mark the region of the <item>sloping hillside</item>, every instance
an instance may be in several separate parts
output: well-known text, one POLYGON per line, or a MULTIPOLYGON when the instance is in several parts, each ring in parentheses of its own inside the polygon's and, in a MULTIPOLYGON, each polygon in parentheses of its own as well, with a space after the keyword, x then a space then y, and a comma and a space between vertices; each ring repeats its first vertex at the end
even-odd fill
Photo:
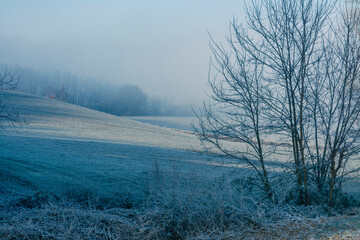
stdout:
POLYGON ((13 92, 7 94, 11 96, 13 105, 19 113, 22 124, 8 128, 0 137, 0 179, 2 183, 2 193, 7 195, 30 194, 39 191, 51 192, 68 191, 72 189, 81 189, 99 192, 106 194, 120 192, 126 192, 140 196, 146 192, 145 188, 149 183, 149 179, 155 168, 170 175, 174 172, 186 174, 195 170, 202 175, 213 175, 214 171, 208 171, 215 166, 198 167, 199 164, 207 161, 209 156, 187 150, 191 149, 200 150, 200 143, 194 135, 139 122, 125 118, 118 117, 70 104, 36 96, 13 92))
POLYGON ((24 123, 28 123, 10 130, 6 135, 57 139, 68 139, 84 141, 109 142, 116 143, 125 143, 168 148, 188 150, 190 148, 194 148, 199 149, 199 142, 194 136, 169 129, 163 128, 153 125, 145 124, 125 118, 115 116, 86 108, 46 98, 20 93, 7 93, 12 96, 15 107, 18 111, 24 123))

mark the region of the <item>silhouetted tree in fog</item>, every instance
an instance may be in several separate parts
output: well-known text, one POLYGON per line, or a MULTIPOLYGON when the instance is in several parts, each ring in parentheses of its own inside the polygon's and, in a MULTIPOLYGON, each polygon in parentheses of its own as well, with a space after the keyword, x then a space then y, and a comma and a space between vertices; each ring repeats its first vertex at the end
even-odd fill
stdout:
POLYGON ((17 83, 18 79, 18 74, 17 70, 6 67, 2 67, 0 70, 0 131, 8 124, 12 124, 18 120, 18 115, 11 105, 11 95, 8 91, 15 90, 16 88, 17 83))

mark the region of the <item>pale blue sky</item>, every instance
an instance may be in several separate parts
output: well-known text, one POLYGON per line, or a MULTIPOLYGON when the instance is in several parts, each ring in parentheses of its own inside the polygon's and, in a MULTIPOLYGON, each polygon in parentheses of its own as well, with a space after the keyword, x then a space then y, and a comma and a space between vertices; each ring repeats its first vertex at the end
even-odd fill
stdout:
POLYGON ((216 1, 212 0, 184 0, 180 1, 162 0, 145 1, 85 0, 0 0, 0 62, 45 70, 52 70, 69 71, 83 76, 92 77, 103 81, 136 84, 143 88, 148 94, 161 96, 173 99, 177 102, 198 102, 205 96, 204 91, 206 86, 209 58, 211 54, 208 45, 207 29, 216 40, 223 41, 228 31, 229 20, 234 16, 243 19, 243 0, 216 1))

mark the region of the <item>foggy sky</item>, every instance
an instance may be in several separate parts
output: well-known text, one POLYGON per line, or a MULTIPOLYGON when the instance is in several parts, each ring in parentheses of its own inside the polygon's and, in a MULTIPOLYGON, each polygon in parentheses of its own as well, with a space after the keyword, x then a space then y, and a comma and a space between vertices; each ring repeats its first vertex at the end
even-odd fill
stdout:
POLYGON ((126 1, 106 0, 60 0, 56 1, 42 0, 0 0, 0 63, 4 64, 17 65, 43 70, 51 70, 68 71, 79 75, 113 83, 124 84, 130 83, 139 85, 147 94, 154 96, 162 96, 180 103, 199 103, 201 99, 206 98, 205 92, 208 70, 209 58, 211 54, 208 44, 209 38, 207 29, 217 41, 224 41, 228 32, 229 22, 233 16, 243 19, 243 0, 218 1, 212 0, 180 0, 176 1, 168 0, 130 0, 126 1))

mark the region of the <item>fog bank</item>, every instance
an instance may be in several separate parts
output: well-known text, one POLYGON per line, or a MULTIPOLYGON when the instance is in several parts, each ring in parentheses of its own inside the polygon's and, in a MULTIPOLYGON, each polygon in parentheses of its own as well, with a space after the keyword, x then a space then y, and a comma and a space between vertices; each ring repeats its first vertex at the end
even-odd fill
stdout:
POLYGON ((18 64, 22 66, 50 71, 55 70, 70 72, 84 76, 89 76, 108 83, 127 84, 135 84, 151 95, 155 95, 173 99, 177 102, 186 103, 200 102, 205 96, 209 58, 211 54, 208 45, 209 39, 207 29, 215 38, 222 41, 227 33, 229 20, 234 16, 242 17, 242 1, 231 0, 226 2, 202 0, 168 1, 163 0, 151 1, 80 0, 76 1, 69 0, 57 1, 34 0, 30 1, 20 0, 1 0, 0 5, 0 63, 14 65, 18 64))

